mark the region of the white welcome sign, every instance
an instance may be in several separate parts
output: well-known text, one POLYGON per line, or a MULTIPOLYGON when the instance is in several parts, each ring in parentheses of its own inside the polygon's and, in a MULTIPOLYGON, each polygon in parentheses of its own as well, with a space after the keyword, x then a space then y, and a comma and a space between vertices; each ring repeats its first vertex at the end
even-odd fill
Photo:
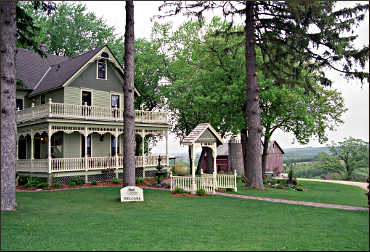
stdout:
POLYGON ((143 193, 143 189, 140 188, 136 186, 129 186, 122 188, 120 191, 121 202, 140 201, 144 201, 143 193))

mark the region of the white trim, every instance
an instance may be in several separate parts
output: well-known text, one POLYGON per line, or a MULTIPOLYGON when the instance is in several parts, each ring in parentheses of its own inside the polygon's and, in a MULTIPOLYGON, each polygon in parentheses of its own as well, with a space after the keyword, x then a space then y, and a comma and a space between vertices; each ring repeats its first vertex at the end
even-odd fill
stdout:
POLYGON ((107 59, 103 57, 99 57, 101 58, 97 58, 96 63, 96 79, 99 80, 108 80, 107 77, 108 67, 107 63, 107 59), (105 66, 105 78, 103 79, 98 77, 98 71, 99 67, 98 69, 99 62, 100 60, 104 60, 105 66))
MULTIPOLYGON (((124 70, 119 63, 115 58, 108 47, 106 46, 105 46, 93 56, 90 60, 71 76, 62 86, 63 87, 65 87, 69 85, 72 81, 76 79, 79 74, 87 68, 89 64, 101 58, 107 60, 108 60, 114 64, 121 72, 124 76, 124 70), (108 53, 109 57, 109 59, 105 58, 100 56, 102 52, 104 52, 108 53)), ((135 86, 134 85, 134 89, 138 96, 142 96, 140 94, 137 90, 135 86)))
MULTIPOLYGON (((79 147, 80 151, 80 158, 82 158, 82 143, 81 138, 82 136, 85 142, 85 135, 80 133, 81 132, 78 132, 81 137, 80 138, 80 149, 79 147)), ((90 136, 91 148, 91 156, 89 157, 92 157, 92 136, 91 136, 93 133, 89 134, 88 134, 86 138, 87 138, 90 136)), ((87 139, 86 140, 86 151, 87 149, 87 139)), ((85 157, 87 157, 87 153, 85 153, 85 157)))
POLYGON ((83 104, 82 103, 82 93, 83 91, 88 92, 92 93, 91 94, 91 105, 89 106, 93 106, 94 105, 93 100, 93 89, 85 88, 81 88, 80 91, 80 105, 85 105, 83 104))
POLYGON ((118 95, 119 97, 119 108, 121 109, 123 104, 121 104, 122 100, 121 101, 122 93, 117 92, 113 91, 111 91, 109 92, 110 96, 110 106, 112 109, 112 95, 118 95))

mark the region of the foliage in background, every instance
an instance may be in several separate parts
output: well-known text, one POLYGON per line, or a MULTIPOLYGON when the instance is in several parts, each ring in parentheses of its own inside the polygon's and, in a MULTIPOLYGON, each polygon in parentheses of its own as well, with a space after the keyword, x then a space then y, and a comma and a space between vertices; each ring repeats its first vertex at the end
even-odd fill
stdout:
POLYGON ((319 160, 320 166, 330 171, 338 173, 342 175, 343 179, 349 180, 352 178, 354 171, 363 168, 369 169, 369 143, 362 140, 350 137, 348 138, 344 138, 344 140, 336 143, 334 142, 329 146, 330 154, 321 154, 319 160))
MULTIPOLYGON (((239 133, 247 126, 244 118, 245 102, 245 54, 243 46, 244 41, 242 36, 221 36, 232 24, 215 17, 209 23, 192 21, 186 22, 175 31, 171 31, 169 24, 160 25, 156 23, 153 30, 156 43, 162 43, 162 47, 170 54, 167 76, 171 81, 171 85, 162 86, 163 97, 166 97, 166 104, 171 112, 173 130, 181 138, 188 134, 198 123, 209 122, 222 136, 239 133)), ((264 73, 260 71, 258 75, 260 88, 260 105, 262 109, 261 120, 264 138, 263 158, 262 165, 264 169, 270 139, 276 129, 293 133, 298 141, 303 144, 307 143, 311 137, 316 136, 320 143, 327 141, 327 133, 343 122, 340 118, 345 111, 343 96, 337 91, 321 87, 317 83, 317 76, 311 73, 306 73, 305 77, 310 86, 308 90, 303 87, 292 85, 280 84, 273 80, 266 78, 264 73)), ((261 52, 257 50, 257 62, 259 66, 263 63, 261 52)), ((242 26, 235 26, 230 30, 237 33, 242 31, 242 26)))

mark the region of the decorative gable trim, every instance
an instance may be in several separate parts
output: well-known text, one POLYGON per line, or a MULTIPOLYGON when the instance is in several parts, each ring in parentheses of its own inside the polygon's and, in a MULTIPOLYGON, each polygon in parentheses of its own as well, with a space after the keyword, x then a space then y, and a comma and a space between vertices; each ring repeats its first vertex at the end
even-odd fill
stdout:
POLYGON ((187 145, 191 145, 195 143, 199 140, 201 141, 201 139, 200 138, 207 129, 215 136, 217 145, 223 144, 223 141, 221 137, 212 126, 208 123, 201 123, 203 124, 198 124, 192 131, 189 135, 185 137, 181 143, 182 144, 187 145))
MULTIPOLYGON (((123 76, 124 72, 124 70, 123 69, 118 62, 115 57, 107 46, 105 46, 100 50, 92 57, 77 71, 61 86, 65 87, 69 86, 82 72, 87 69, 91 62, 92 63, 99 60, 99 59, 103 59, 112 63, 119 69, 123 76), (105 52, 109 55, 109 58, 101 57, 101 55, 104 51, 105 52)), ((134 90, 139 97, 140 95, 135 86, 134 89, 134 90)), ((107 68, 106 70, 106 75, 107 73, 107 68)))

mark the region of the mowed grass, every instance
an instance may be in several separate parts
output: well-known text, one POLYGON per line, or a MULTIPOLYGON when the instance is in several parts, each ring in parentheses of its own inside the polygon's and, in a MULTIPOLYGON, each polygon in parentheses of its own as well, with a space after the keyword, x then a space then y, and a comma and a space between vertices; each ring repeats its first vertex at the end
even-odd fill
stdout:
POLYGON ((315 202, 323 203, 347 205, 352 206, 359 206, 368 207, 368 200, 366 194, 365 196, 366 191, 359 187, 355 186, 331 183, 324 182, 306 181, 300 181, 298 180, 299 186, 308 191, 297 191, 285 189, 279 189, 265 188, 265 190, 249 189, 245 188, 244 183, 238 183, 238 194, 253 196, 267 197, 272 198, 277 198, 291 200, 315 202))
POLYGON ((119 202, 119 188, 113 187, 47 192, 17 192, 18 210, 13 212, 2 212, 1 246, 3 250, 111 250, 310 250, 369 250, 369 211, 351 211, 275 203, 218 196, 212 196, 192 198, 180 198, 172 196, 169 191, 144 190, 144 202, 124 203, 119 202))

